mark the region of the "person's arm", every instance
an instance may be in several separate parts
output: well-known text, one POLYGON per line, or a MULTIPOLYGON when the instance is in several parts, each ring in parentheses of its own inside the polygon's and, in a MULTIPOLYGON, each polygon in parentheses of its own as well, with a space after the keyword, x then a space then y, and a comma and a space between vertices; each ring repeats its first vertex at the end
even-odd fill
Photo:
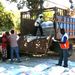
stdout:
POLYGON ((41 24, 39 22, 36 23, 41 24))
POLYGON ((61 41, 57 41, 62 44, 66 43, 67 37, 65 35, 63 42, 61 41))

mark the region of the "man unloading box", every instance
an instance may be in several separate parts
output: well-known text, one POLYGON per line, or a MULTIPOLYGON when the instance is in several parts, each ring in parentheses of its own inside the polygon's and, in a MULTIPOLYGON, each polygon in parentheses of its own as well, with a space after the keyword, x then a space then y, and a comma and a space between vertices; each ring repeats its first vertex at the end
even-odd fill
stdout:
POLYGON ((36 20, 34 24, 35 28, 34 31, 34 35, 35 37, 38 29, 39 29, 42 37, 43 33, 43 30, 41 25, 43 21, 43 15, 41 13, 36 20))

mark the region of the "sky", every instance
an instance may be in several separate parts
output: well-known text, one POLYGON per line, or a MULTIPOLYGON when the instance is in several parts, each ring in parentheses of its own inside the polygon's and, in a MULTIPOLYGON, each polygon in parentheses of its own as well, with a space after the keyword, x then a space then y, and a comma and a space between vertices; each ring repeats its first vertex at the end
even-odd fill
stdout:
POLYGON ((47 7, 51 7, 56 6, 66 8, 64 7, 69 7, 70 5, 70 3, 66 0, 47 0, 49 1, 45 1, 44 6, 47 7))
MULTIPOLYGON (((55 6, 62 8, 70 8, 71 4, 70 4, 69 0, 47 0, 49 1, 45 0, 44 6, 46 7, 50 7, 55 6)), ((75 6, 75 0, 71 0, 73 1, 73 5, 75 6)))
POLYGON ((17 9, 16 5, 17 4, 13 2, 11 3, 5 0, 1 0, 2 3, 6 10, 16 10, 17 9))
MULTIPOLYGON (((69 0, 45 0, 44 5, 43 6, 48 8, 51 7, 56 6, 62 8, 70 8, 71 3, 70 5, 69 0)), ((6 6, 6 10, 16 10, 17 9, 16 5, 17 7, 16 3, 13 2, 11 3, 5 0, 0 0, 3 4, 4 6, 5 8, 6 6)), ((75 0, 71 0, 73 1, 73 5, 75 5, 75 0)), ((27 7, 24 7, 24 10, 28 10, 27 7)), ((20 0, 18 0, 18 1, 19 1, 20 0)))

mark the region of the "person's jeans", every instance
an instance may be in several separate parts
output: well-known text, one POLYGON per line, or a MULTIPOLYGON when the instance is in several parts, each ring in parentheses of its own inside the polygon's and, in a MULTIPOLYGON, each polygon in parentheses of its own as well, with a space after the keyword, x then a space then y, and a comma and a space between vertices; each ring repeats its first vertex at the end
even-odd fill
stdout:
POLYGON ((60 54, 60 56, 58 64, 61 65, 62 65, 62 61, 64 61, 64 66, 68 66, 68 49, 61 49, 60 54))
POLYGON ((10 50, 11 54, 10 52, 11 56, 11 60, 13 63, 14 52, 14 50, 18 61, 20 60, 19 52, 19 48, 17 47, 11 47, 11 52, 10 50))
POLYGON ((38 28, 39 29, 42 37, 43 33, 43 30, 40 24, 39 26, 35 26, 34 32, 34 36, 36 36, 37 32, 38 28))

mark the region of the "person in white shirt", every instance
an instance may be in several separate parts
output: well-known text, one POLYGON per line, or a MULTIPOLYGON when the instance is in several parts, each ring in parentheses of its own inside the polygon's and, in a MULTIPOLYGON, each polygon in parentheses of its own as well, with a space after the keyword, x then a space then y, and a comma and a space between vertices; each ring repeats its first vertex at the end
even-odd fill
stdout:
POLYGON ((14 50, 17 58, 17 62, 20 62, 19 49, 17 41, 17 36, 14 31, 15 30, 11 30, 10 39, 11 52, 10 54, 11 56, 11 62, 13 62, 14 52, 14 50))
POLYGON ((34 35, 35 37, 38 29, 39 29, 42 37, 43 33, 43 30, 41 25, 43 21, 43 15, 41 13, 36 20, 34 24, 35 28, 34 31, 34 35))

